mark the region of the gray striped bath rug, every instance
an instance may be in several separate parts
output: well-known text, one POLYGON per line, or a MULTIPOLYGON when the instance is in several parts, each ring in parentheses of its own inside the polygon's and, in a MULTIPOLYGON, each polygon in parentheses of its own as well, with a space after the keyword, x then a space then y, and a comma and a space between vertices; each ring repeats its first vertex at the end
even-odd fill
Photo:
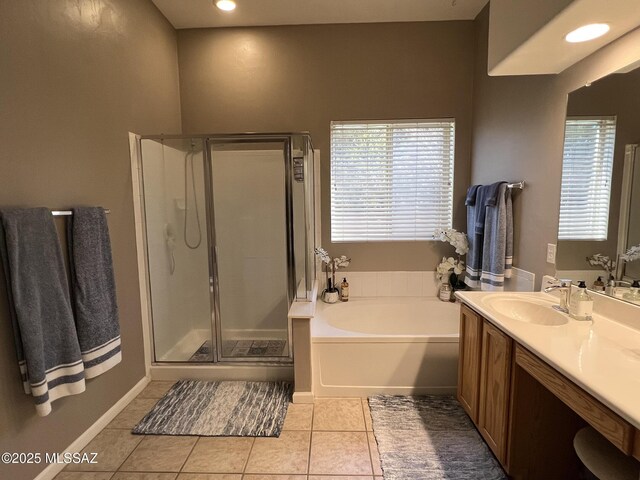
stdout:
POLYGON ((433 395, 416 397, 406 396, 379 395, 368 398, 373 424, 373 430, 377 442, 385 480, 505 480, 506 476, 502 469, 456 399, 449 395, 445 396, 433 395))
POLYGON ((182 380, 177 382, 142 420, 132 430, 133 434, 218 436, 279 437, 292 393, 292 384, 285 382, 257 382, 229 381, 213 382, 190 380, 182 380))

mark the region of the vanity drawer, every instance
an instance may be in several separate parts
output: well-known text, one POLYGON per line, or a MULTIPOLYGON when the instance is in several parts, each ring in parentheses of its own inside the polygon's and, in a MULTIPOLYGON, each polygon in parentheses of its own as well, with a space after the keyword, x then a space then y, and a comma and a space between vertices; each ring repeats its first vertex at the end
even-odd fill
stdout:
POLYGON ((560 374, 547 364, 521 346, 516 345, 515 362, 522 368, 580 416, 623 452, 628 455, 633 454, 633 447, 635 431, 634 427, 578 386, 560 374))

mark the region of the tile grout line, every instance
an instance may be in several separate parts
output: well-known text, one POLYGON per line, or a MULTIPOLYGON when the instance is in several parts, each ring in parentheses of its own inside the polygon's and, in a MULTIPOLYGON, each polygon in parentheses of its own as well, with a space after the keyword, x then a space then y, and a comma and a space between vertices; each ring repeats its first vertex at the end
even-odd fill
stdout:
POLYGON ((199 442, 202 437, 198 436, 196 441, 193 445, 185 459, 176 476, 176 479, 180 473, 182 473, 186 464, 194 450, 196 446, 199 442))
POLYGON ((250 449, 241 472, 240 473, 243 479, 246 473, 246 469, 248 465, 256 440, 257 437, 253 437, 253 441, 252 441, 250 449))
MULTIPOLYGON (((375 472, 373 466, 373 456, 371 446, 369 439, 369 433, 366 429, 366 418, 363 418, 365 425, 365 438, 367 445, 369 453, 370 467, 372 473, 372 477, 375 476, 375 472)), ((364 402, 361 398, 361 405, 363 416, 364 417, 365 416, 364 409, 364 402)))
POLYGON ((313 403, 312 406, 311 424, 310 428, 309 439, 309 443, 308 462, 306 471, 307 473, 307 479, 310 476, 311 456, 313 437, 313 431, 315 412, 315 403, 313 403))
POLYGON ((126 457, 119 465, 116 469, 116 473, 115 471, 114 474, 120 472, 122 467, 131 456, 143 442, 147 436, 143 436, 143 437, 126 457))

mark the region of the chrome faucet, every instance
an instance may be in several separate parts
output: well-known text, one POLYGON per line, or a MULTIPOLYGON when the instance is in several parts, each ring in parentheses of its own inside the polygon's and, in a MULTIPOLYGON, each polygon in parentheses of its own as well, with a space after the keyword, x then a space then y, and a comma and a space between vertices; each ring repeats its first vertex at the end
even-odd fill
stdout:
POLYGON ((572 283, 571 279, 555 279, 558 283, 544 288, 544 292, 548 293, 555 290, 558 290, 560 294, 560 301, 559 305, 554 305, 553 308, 564 313, 569 313, 568 304, 569 296, 571 291, 571 287, 572 283))
POLYGON ((621 287, 631 287, 631 283, 623 280, 620 280, 610 279, 608 283, 607 287, 605 290, 605 294, 615 297, 617 292, 617 289, 621 287))

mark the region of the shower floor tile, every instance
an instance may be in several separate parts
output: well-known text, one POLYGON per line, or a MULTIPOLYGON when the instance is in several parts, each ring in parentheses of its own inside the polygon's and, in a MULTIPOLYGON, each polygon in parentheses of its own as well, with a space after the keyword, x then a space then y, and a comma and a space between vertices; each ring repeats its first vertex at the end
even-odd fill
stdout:
POLYGON ((211 346, 211 342, 208 340, 203 343, 195 353, 190 357, 189 362, 213 362, 213 350, 211 346))
MULTIPOLYGON (((222 357, 278 357, 287 355, 287 340, 262 340, 227 340, 223 341, 222 350, 222 357)), ((213 361, 213 351, 210 340, 206 340, 190 358, 188 362, 209 362, 213 361)))
POLYGON ((287 352, 286 350, 287 342, 284 340, 242 340, 238 341, 232 340, 227 340, 223 342, 223 356, 233 357, 246 356, 276 356, 274 357, 285 356, 287 352))

